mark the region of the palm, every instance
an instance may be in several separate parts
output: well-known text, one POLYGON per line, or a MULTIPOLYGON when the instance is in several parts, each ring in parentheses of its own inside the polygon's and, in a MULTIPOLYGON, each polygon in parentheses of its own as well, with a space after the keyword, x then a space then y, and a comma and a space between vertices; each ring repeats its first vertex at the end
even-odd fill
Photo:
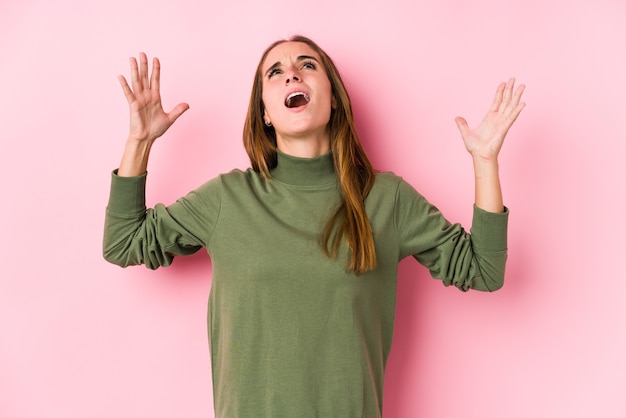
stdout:
POLYGON ((479 125, 471 130, 464 119, 460 117, 455 119, 464 141, 467 150, 472 156, 487 159, 497 159, 500 150, 505 137, 508 131, 524 107, 524 103, 520 103, 521 96, 525 87, 521 84, 513 94, 514 79, 510 79, 508 83, 503 83, 499 85, 491 107, 479 125))
POLYGON ((160 95, 160 64, 158 59, 154 58, 152 76, 148 78, 148 69, 147 58, 143 52, 140 56, 140 64, 138 68, 135 58, 131 58, 131 79, 132 89, 121 75, 120 82, 129 105, 130 115, 130 137, 138 139, 152 141, 162 135, 189 106, 184 103, 178 104, 169 114, 163 110, 160 95))
POLYGON ((129 103, 130 109, 130 119, 131 135, 138 138, 156 138, 162 135, 169 127, 172 123, 163 109, 159 98, 155 98, 152 92, 144 92, 140 94, 135 94, 135 100, 129 103))

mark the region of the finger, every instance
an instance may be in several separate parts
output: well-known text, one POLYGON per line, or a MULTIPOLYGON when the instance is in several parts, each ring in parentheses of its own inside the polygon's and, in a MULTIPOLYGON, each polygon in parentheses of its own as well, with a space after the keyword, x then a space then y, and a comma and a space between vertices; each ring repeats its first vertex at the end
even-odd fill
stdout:
POLYGON ((522 95, 525 90, 525 85, 522 84, 518 86, 513 97, 513 102, 516 108, 520 102, 522 95))
POLYGON ((507 116, 507 126, 509 127, 514 123, 521 112, 525 106, 524 102, 518 104, 514 110, 507 116))
POLYGON ((168 117, 171 123, 173 124, 183 113, 189 109, 189 105, 186 103, 179 103, 178 105, 174 107, 170 113, 168 113, 168 117))
POLYGON ((119 74, 118 78, 124 94, 126 98, 128 103, 131 104, 134 100, 135 102, 135 97, 124 76, 120 75, 119 74))
POLYGON ((498 87, 495 94, 494 99, 490 108, 491 113, 492 112, 498 112, 500 108, 500 106, 502 102, 504 89, 505 89, 505 83, 501 83, 498 87))
POLYGON ((506 84, 506 86, 503 93, 503 100, 502 105, 501 107, 503 111, 507 111, 510 105, 511 101, 513 88, 515 83, 515 79, 514 78, 510 78, 506 84))
POLYGON ((147 58, 146 54, 142 52, 140 56, 139 78, 142 85, 143 89, 149 89, 150 85, 149 86, 148 71, 148 65, 147 58))
POLYGON ((523 84, 518 86, 511 98, 510 102, 505 110, 507 114, 508 113, 514 112, 516 111, 521 99, 521 97, 525 88, 525 84, 524 86, 523 84))
POLYGON ((132 88, 135 93, 139 93, 143 90, 139 79, 139 71, 137 61, 134 57, 129 58, 131 73, 131 78, 132 88))
POLYGON ((160 92, 160 64, 159 59, 155 57, 153 60, 153 64, 150 85, 152 89, 154 89, 157 94, 160 92))
POLYGON ((470 131, 470 129, 465 119, 461 117, 456 117, 455 120, 458 129, 463 137, 470 131))

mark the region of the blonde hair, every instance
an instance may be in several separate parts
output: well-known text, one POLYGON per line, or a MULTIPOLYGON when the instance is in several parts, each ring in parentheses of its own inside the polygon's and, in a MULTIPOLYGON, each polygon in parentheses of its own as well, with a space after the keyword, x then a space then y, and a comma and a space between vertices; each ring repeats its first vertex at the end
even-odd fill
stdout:
POLYGON ((275 42, 266 49, 261 58, 256 71, 243 133, 243 141, 253 169, 266 179, 270 178, 270 170, 277 165, 276 135, 273 127, 264 125, 264 108, 262 97, 262 66, 269 52, 276 46, 285 42, 301 42, 306 44, 318 54, 328 76, 336 106, 331 112, 329 123, 330 142, 335 170, 344 200, 328 221, 323 231, 322 244, 324 252, 330 257, 335 258, 339 251, 342 239, 344 238, 350 250, 348 269, 358 275, 376 267, 376 256, 372 229, 365 209, 364 202, 374 183, 375 172, 359 140, 355 128, 350 98, 337 69, 331 59, 318 45, 308 38, 301 36, 295 36, 288 39, 275 42))

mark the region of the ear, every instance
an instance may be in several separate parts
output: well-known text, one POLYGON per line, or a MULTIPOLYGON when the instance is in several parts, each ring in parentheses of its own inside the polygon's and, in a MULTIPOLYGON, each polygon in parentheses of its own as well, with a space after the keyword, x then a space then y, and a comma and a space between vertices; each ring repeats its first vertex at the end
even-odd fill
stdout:
POLYGON ((334 111, 337 107, 337 102, 335 97, 333 94, 331 101, 331 107, 334 111))
POLYGON ((267 114, 266 110, 264 108, 263 113, 263 119, 266 126, 271 126, 271 121, 268 115, 267 114))

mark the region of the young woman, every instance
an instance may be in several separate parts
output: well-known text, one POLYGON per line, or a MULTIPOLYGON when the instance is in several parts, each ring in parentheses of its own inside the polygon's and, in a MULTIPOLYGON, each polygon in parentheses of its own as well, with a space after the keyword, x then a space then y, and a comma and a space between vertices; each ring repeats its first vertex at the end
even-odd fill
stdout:
POLYGON ((175 256, 190 254, 205 247, 212 259, 213 273, 208 319, 216 417, 381 417, 384 371, 392 340, 398 262, 410 254, 428 268, 433 276, 464 291, 470 289, 492 291, 502 287, 507 252, 506 237, 508 212, 502 204, 497 157, 506 133, 525 105, 520 102, 523 85, 514 90, 514 79, 499 86, 489 112, 475 130, 459 117, 456 121, 475 167, 476 195, 471 235, 458 224, 451 224, 411 186, 393 174, 375 172, 359 142, 354 126, 350 100, 336 67, 326 53, 307 38, 299 37, 273 44, 265 51, 257 68, 244 130, 244 143, 253 168, 220 175, 169 206, 145 207, 146 167, 151 146, 189 106, 180 103, 169 114, 162 110, 159 92, 159 62, 155 57, 151 76, 145 54, 131 61, 131 86, 120 75, 120 81, 130 107, 130 133, 119 169, 113 173, 104 237, 104 258, 122 266, 141 264, 153 269, 170 264, 175 256))

